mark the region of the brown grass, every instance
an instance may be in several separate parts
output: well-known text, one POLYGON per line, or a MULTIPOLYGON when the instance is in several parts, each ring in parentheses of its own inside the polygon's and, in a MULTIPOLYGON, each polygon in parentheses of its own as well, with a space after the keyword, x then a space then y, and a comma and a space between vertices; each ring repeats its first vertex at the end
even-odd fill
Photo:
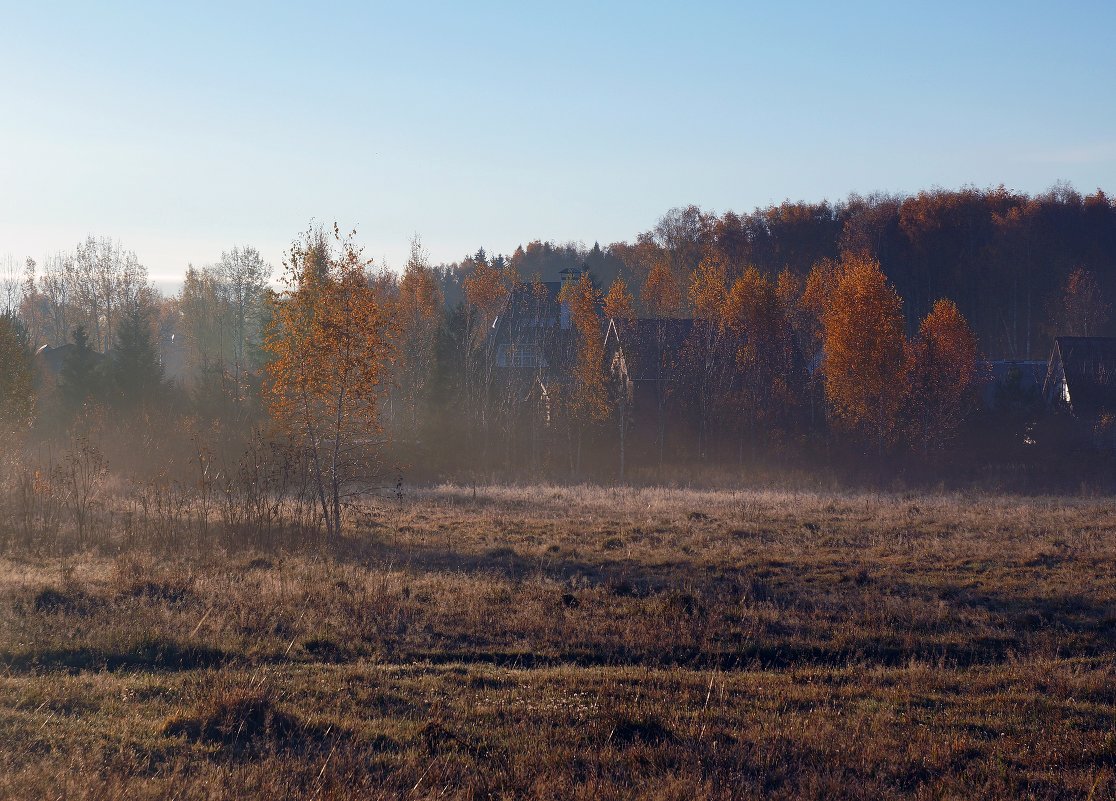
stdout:
POLYGON ((96 549, 60 558, 47 548, 12 549, 0 562, 0 792, 8 797, 176 798, 739 798, 1111 798, 1116 796, 1116 575, 1116 506, 1089 499, 537 487, 464 488, 445 485, 355 509, 346 541, 329 551, 289 536, 249 547, 211 523, 209 539, 178 542, 102 528, 96 549))

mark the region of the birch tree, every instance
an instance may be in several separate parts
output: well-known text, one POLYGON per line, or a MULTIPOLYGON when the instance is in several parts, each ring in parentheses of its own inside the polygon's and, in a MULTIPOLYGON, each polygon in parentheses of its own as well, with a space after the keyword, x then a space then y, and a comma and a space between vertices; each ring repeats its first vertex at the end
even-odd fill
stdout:
POLYGON ((335 224, 331 237, 313 228, 294 241, 285 263, 287 290, 279 297, 264 346, 272 358, 267 367, 267 396, 273 416, 286 435, 306 451, 321 516, 329 541, 335 542, 341 534, 343 500, 365 491, 375 476, 381 435, 380 412, 385 374, 392 359, 390 322, 368 277, 368 262, 350 234, 342 237, 335 224))

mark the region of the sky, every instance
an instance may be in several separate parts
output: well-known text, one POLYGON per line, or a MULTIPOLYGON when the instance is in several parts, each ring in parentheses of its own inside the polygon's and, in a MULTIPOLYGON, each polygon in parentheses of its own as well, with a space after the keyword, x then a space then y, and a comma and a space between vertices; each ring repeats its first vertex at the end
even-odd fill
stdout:
POLYGON ((290 242, 313 221, 353 228, 375 262, 401 268, 417 233, 434 263, 458 260, 479 247, 504 254, 533 239, 586 243, 631 240, 671 208, 692 203, 722 213, 793 200, 841 200, 851 192, 912 192, 933 187, 994 186, 1035 193, 1066 180, 1082 191, 1116 191, 1116 2, 1025 2, 531 2, 99 3, 0 1, 0 253, 21 260, 70 249, 90 234, 120 240, 159 281, 174 283, 189 264, 208 265, 234 245, 254 245, 277 269, 290 242))

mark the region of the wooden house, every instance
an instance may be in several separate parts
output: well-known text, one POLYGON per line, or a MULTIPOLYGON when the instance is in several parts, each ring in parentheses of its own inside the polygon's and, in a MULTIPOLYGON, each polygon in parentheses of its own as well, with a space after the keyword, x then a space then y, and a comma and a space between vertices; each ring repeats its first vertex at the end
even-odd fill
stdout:
POLYGON ((683 351, 696 322, 691 319, 661 318, 642 318, 633 320, 608 320, 605 340, 605 355, 607 368, 614 380, 624 384, 633 405, 655 405, 678 384, 684 365, 683 351))
POLYGON ((1096 337, 1064 337, 1056 337, 1043 386, 1043 398, 1048 408, 1068 413, 1078 420, 1093 422, 1104 416, 1116 414, 1116 338, 1096 337))

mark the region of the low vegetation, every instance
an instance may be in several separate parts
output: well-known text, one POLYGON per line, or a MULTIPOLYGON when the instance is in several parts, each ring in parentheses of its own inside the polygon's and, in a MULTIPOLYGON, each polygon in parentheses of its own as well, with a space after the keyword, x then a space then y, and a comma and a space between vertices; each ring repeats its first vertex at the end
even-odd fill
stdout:
POLYGON ((270 536, 246 536, 240 523, 186 516, 172 536, 155 524, 135 525, 106 489, 90 533, 6 538, 0 565, 0 794, 10 797, 127 798, 741 798, 1110 798, 1116 795, 1116 643, 1115 508, 1101 500, 980 496, 449 485, 395 494, 345 509, 344 536, 333 542, 298 528, 296 514, 270 536))

